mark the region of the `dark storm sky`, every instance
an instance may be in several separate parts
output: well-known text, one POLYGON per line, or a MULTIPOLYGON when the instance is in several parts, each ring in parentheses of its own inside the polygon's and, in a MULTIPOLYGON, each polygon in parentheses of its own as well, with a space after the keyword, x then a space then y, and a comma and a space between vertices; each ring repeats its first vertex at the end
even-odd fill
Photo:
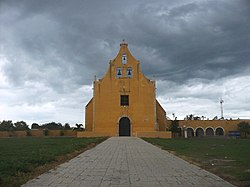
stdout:
POLYGON ((224 100, 224 113, 226 118, 249 118, 250 112, 250 0, 195 0, 130 1, 111 0, 105 1, 67 0, 0 0, 0 121, 5 119, 24 120, 30 123, 35 122, 41 123, 53 121, 65 123, 84 123, 84 107, 92 96, 92 82, 95 74, 99 79, 104 75, 108 67, 109 60, 115 57, 119 49, 119 43, 124 39, 128 42, 130 51, 136 59, 140 60, 143 72, 148 78, 157 80, 157 97, 171 118, 173 112, 180 120, 188 114, 203 115, 211 119, 215 116, 220 116, 220 97, 224 100))

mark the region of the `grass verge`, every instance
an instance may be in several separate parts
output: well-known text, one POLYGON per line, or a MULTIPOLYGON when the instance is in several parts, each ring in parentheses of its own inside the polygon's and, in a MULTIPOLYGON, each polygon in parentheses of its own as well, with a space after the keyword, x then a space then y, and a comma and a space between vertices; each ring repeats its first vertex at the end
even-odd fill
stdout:
POLYGON ((250 186, 250 139, 226 139, 204 138, 176 139, 145 138, 144 138, 143 139, 168 151, 182 158, 183 159, 195 164, 217 175, 234 184, 238 186, 250 186))
POLYGON ((58 165, 76 156, 86 150, 105 140, 107 138, 74 138, 70 137, 42 138, 29 137, 21 138, 14 137, 12 138, 0 138, 0 186, 19 186, 29 180, 48 170, 53 168, 58 165))

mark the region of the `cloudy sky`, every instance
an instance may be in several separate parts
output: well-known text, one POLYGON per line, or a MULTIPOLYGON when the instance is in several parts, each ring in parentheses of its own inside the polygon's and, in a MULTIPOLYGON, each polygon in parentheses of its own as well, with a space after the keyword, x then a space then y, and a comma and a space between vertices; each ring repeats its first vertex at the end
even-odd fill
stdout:
POLYGON ((136 59, 140 60, 143 72, 148 78, 157 80, 157 98, 172 119, 172 112, 181 120, 188 114, 203 115, 211 119, 215 116, 220 116, 220 98, 224 99, 224 117, 229 118, 250 118, 250 0, 158 0, 131 1, 110 0, 104 1, 88 0, 0 0, 0 121, 9 119, 14 121, 23 120, 30 124, 34 122, 43 123, 54 121, 64 123, 69 122, 73 127, 75 123, 84 123, 84 113, 85 106, 92 96, 92 83, 95 75, 101 79, 108 67, 109 60, 115 57, 119 49, 120 42, 124 39, 128 42, 130 51, 136 59))

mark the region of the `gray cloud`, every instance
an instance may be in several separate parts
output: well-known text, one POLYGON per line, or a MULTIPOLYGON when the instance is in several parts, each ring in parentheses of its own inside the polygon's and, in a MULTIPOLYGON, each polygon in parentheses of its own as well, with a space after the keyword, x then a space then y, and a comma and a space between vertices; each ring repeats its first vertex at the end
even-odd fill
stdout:
MULTIPOLYGON (((163 98, 171 97, 176 99, 177 105, 190 104, 190 98, 214 100, 225 96, 222 88, 215 84, 224 85, 227 80, 240 80, 246 81, 245 77, 250 73, 249 61, 250 57, 250 5, 248 1, 239 1, 227 0, 217 1, 213 0, 185 1, 160 1, 154 2, 149 0, 143 2, 126 1, 126 3, 119 1, 84 1, 80 0, 68 1, 56 1, 8 0, 0 2, 0 59, 1 67, 0 76, 1 90, 7 92, 18 91, 11 103, 14 105, 33 106, 49 104, 55 108, 59 107, 62 113, 66 113, 69 108, 81 107, 84 105, 79 88, 90 88, 94 75, 101 79, 108 67, 108 61, 114 58, 119 49, 119 43, 123 38, 128 41, 131 52, 141 63, 142 69, 146 76, 163 82, 162 88, 158 87, 157 95, 163 98), (197 87, 207 85, 213 87, 205 87, 209 94, 207 94, 197 87), (79 99, 71 99, 65 103, 64 98, 79 97, 79 99), (209 92, 211 88, 214 92, 209 92)), ((237 109, 237 114, 244 116, 250 115, 247 107, 236 102, 230 105, 230 110, 237 109)), ((168 111, 171 106, 175 110, 180 110, 171 104, 164 105, 168 111)), ((237 83, 249 88, 249 83, 237 83)), ((237 89, 228 92, 238 94, 237 89)), ((87 98, 91 98, 91 92, 87 92, 87 98)), ((213 113, 213 107, 207 113, 213 113)), ((49 115, 48 119, 56 119, 49 115)), ((77 122, 83 117, 79 116, 77 122)), ((54 115, 58 119, 55 110, 54 115)), ((169 101, 164 99, 163 103, 169 101)), ((6 102, 4 106, 9 107, 6 102)))

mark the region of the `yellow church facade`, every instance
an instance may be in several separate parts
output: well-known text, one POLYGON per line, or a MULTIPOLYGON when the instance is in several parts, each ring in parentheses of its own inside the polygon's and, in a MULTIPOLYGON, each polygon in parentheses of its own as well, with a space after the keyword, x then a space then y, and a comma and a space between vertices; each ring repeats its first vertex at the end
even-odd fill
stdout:
MULTIPOLYGON (((128 44, 123 41, 120 45, 120 49, 116 57, 109 62, 109 66, 106 73, 102 79, 94 80, 93 87, 93 96, 85 108, 85 132, 77 132, 77 137, 115 136, 126 136, 149 137, 171 138, 172 134, 169 130, 173 121, 166 117, 166 112, 157 100, 155 90, 156 90, 155 81, 148 79, 142 72, 140 66, 140 62, 133 57, 128 48, 128 44)), ((181 129, 182 135, 183 137, 206 136, 227 136, 238 131, 238 124, 243 121, 250 122, 250 120, 178 120, 178 124, 181 129)))
POLYGON ((103 78, 98 80, 94 80, 93 97, 86 106, 85 111, 85 126, 86 132, 82 133, 82 136, 95 136, 99 135, 118 136, 133 136, 156 137, 160 137, 171 138, 171 132, 159 132, 159 129, 166 127, 166 113, 159 103, 156 99, 155 90, 155 81, 148 79, 142 72, 140 66, 140 62, 135 59, 129 51, 127 43, 124 42, 120 44, 120 49, 115 59, 111 60, 107 71, 103 78))

